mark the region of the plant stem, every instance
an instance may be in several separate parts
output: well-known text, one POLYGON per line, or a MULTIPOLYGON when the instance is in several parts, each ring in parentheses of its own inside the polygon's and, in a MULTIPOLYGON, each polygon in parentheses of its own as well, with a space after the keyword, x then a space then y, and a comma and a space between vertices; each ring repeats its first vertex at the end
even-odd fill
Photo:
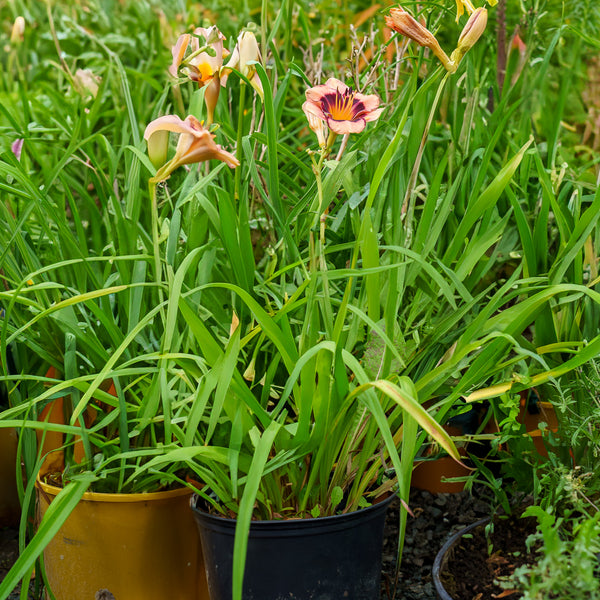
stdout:
POLYGON ((414 193, 424 151, 429 134, 430 129, 445 85, 451 74, 448 71, 438 86, 428 119, 424 129, 420 145, 415 160, 406 191, 401 211, 402 216, 406 215, 406 219, 404 228, 405 232, 405 246, 409 248, 412 236, 412 224, 414 213, 414 201, 415 195, 414 193))
MULTIPOLYGON (((159 229, 158 207, 157 204, 156 185, 155 181, 150 180, 148 184, 151 203, 152 227, 152 237, 155 277, 155 282, 157 286, 159 297, 159 303, 163 304, 163 292, 161 284, 162 280, 162 270, 160 254, 159 229)), ((161 310, 161 314, 164 322, 164 306, 161 310)))
POLYGON ((238 121, 236 148, 236 157, 241 164, 235 169, 235 179, 234 196, 237 202, 240 197, 240 192, 243 154, 242 147, 243 131, 245 102, 246 84, 241 81, 240 84, 238 121))

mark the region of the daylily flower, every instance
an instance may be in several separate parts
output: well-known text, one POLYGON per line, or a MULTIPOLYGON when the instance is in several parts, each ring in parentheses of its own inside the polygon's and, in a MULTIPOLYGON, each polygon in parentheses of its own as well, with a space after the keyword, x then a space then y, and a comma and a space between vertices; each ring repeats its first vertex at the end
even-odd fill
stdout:
POLYGON ((230 53, 223 47, 223 42, 226 38, 215 25, 209 28, 196 28, 193 35, 189 34, 181 35, 172 49, 173 62, 169 68, 169 73, 176 78, 180 67, 183 63, 185 71, 192 81, 197 82, 200 87, 207 86, 204 97, 207 110, 207 124, 213 123, 214 113, 218 100, 221 86, 220 79, 220 74, 224 59, 230 53), (188 58, 184 60, 188 46, 192 49, 188 58), (206 47, 210 48, 209 52, 201 49, 206 47))
POLYGON ((168 70, 173 77, 177 77, 180 66, 183 65, 187 75, 201 87, 210 83, 214 76, 219 73, 223 65, 223 60, 229 54, 223 45, 225 37, 215 25, 209 28, 196 28, 192 34, 184 34, 180 36, 172 50, 173 61, 168 70), (191 51, 190 56, 184 60, 188 46, 191 51), (206 51, 200 51, 200 48, 210 47, 210 53, 206 51))
POLYGON ((390 9, 390 14, 385 16, 386 24, 392 29, 411 39, 421 46, 429 48, 442 63, 445 69, 452 73, 456 72, 456 65, 446 54, 435 37, 426 27, 422 25, 409 13, 400 7, 390 9))
POLYGON ((232 68, 234 68, 247 78, 252 86, 257 92, 262 100, 264 93, 260 79, 253 64, 248 63, 261 62, 261 57, 260 52, 256 38, 252 32, 246 31, 240 34, 236 45, 227 64, 223 68, 221 72, 221 85, 225 86, 232 68))
MULTIPOLYGON (((472 15, 476 10, 474 6, 470 0, 456 0, 457 10, 456 22, 458 23, 459 19, 462 15, 466 9, 469 15, 472 15)), ((498 0, 486 0, 489 5, 494 6, 497 4, 498 0)))
POLYGON ((356 92, 342 82, 334 78, 330 78, 324 85, 318 85, 306 91, 306 101, 302 107, 309 120, 309 126, 316 132, 314 118, 323 121, 334 134, 360 133, 365 127, 367 122, 377 120, 383 111, 379 106, 380 101, 377 95, 366 95, 356 92))
POLYGON ((451 59, 457 66, 468 50, 474 46, 485 30, 487 23, 487 10, 484 8, 478 8, 471 15, 460 36, 456 48, 451 55, 451 59))
POLYGON ((215 159, 225 162, 231 168, 239 166, 239 161, 231 154, 214 142, 215 135, 211 133, 194 116, 190 115, 184 120, 174 115, 166 115, 153 121, 147 126, 144 135, 148 145, 148 150, 151 160, 158 170, 152 181, 156 183, 167 179, 176 168, 185 165, 215 159), (175 155, 170 161, 166 162, 169 132, 179 133, 179 137, 175 155))

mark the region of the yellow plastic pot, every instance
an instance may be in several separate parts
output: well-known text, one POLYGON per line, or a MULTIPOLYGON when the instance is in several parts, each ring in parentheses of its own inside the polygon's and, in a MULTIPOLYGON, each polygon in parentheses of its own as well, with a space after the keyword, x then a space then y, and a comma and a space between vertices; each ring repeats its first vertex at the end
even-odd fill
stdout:
POLYGON ((0 527, 9 526, 14 526, 18 523, 21 511, 16 484, 16 472, 17 434, 15 428, 0 428, 0 527))
MULTIPOLYGON (((63 526, 44 551, 44 562, 48 583, 57 600, 92 600, 100 590, 107 590, 118 600, 209 600, 199 538, 190 507, 191 492, 186 488, 170 491, 145 494, 114 494, 86 493, 67 519, 63 526)), ((43 517, 49 505, 60 489, 37 480, 38 517, 43 517)), ((111 597, 105 593, 102 597, 111 597)))

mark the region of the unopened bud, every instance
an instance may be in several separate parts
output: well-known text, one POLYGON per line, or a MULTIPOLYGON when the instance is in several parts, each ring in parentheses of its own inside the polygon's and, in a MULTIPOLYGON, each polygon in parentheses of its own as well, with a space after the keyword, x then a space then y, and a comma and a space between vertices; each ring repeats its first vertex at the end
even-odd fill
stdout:
POLYGON ((484 8, 477 8, 470 17, 461 34, 458 41, 457 46, 451 56, 452 61, 458 65, 464 56, 475 44, 479 39, 485 30, 487 23, 487 10, 484 8))
POLYGON ((74 81, 78 91, 82 96, 96 98, 99 88, 100 77, 96 76, 90 69, 77 69, 74 77, 74 81))
POLYGON ((25 28, 25 21, 22 16, 18 16, 15 20, 12 28, 10 40, 11 44, 18 44, 23 41, 25 28))

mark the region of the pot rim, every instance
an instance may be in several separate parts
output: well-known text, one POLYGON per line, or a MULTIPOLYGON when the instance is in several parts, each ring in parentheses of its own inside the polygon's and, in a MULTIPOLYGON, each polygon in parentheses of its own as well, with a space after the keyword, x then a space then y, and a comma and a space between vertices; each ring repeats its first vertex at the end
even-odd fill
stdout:
MULTIPOLYGON (((159 500, 194 494, 191 489, 187 487, 182 487, 171 490, 154 492, 128 493, 115 493, 85 492, 81 499, 85 501, 121 503, 130 503, 159 500)), ((36 487, 46 494, 56 497, 63 488, 45 483, 38 476, 35 483, 36 487)))
MULTIPOLYGON (((337 526, 355 520, 375 517, 382 511, 386 511, 393 499, 397 497, 397 492, 393 492, 370 506, 353 511, 337 515, 317 517, 263 520, 251 520, 251 529, 265 531, 287 527, 292 528, 300 526, 307 529, 328 526, 337 526)), ((209 527, 214 526, 219 528, 225 526, 235 527, 237 519, 208 513, 196 506, 199 495, 194 493, 190 500, 190 506, 196 517, 201 519, 209 527)))
POLYGON ((455 546, 464 535, 477 528, 486 524, 490 521, 490 517, 485 517, 461 529, 455 533, 446 541, 437 554, 435 558, 432 570, 432 576, 436 592, 439 600, 454 600, 445 589, 441 580, 441 573, 446 565, 447 555, 451 548, 455 546))

